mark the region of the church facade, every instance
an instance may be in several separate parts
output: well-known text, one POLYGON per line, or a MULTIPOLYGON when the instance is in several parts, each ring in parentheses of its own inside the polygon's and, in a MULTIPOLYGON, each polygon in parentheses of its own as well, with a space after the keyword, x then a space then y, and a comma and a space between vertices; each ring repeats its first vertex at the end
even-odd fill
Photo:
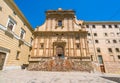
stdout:
POLYGON ((30 65, 32 61, 38 63, 40 63, 41 59, 43 59, 43 58, 47 60, 49 58, 54 58, 58 57, 58 58, 74 60, 81 61, 90 61, 89 51, 88 47, 87 38, 87 33, 86 29, 83 24, 83 21, 79 20, 78 21, 75 17, 75 12, 72 10, 63 10, 60 8, 57 10, 50 10, 46 11, 46 22, 41 26, 36 28, 34 34, 34 41, 32 50, 31 54, 30 65))
POLYGON ((57 10, 50 10, 46 11, 46 19, 45 23, 41 26, 39 26, 35 29, 34 34, 34 39, 30 58, 29 59, 29 70, 51 70, 49 71, 56 70, 61 70, 59 71, 66 70, 72 70, 87 71, 91 72, 92 71, 97 72, 116 73, 120 73, 120 62, 119 64, 120 58, 120 53, 119 49, 120 45, 119 46, 120 41, 119 36, 120 32, 119 27, 120 29, 120 22, 88 22, 80 20, 77 20, 75 16, 75 12, 72 10, 63 10, 60 8, 57 10), (61 63, 61 60, 58 59, 63 59, 61 63))

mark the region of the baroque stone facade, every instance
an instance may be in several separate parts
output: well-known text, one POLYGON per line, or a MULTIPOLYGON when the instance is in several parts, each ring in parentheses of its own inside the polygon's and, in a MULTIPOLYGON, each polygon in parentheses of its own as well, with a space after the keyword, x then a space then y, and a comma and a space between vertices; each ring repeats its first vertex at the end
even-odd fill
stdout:
POLYGON ((72 10, 63 10, 60 8, 57 10, 50 10, 46 11, 46 19, 45 23, 41 26, 39 26, 35 29, 34 34, 34 40, 30 58, 29 59, 29 65, 28 69, 31 70, 38 70, 57 71, 64 71, 68 70, 73 71, 87 71, 91 72, 92 71, 97 72, 116 73, 120 73, 120 37, 120 22, 90 22, 79 20, 76 19, 75 12, 72 10))
MULTIPOLYGON (((57 60, 59 64, 60 61, 55 58, 63 59, 63 63, 61 63, 61 65, 65 64, 64 62, 68 60, 72 63, 73 61, 73 63, 77 65, 76 62, 80 62, 83 61, 83 63, 89 61, 91 64, 90 59, 88 46, 87 39, 87 33, 86 29, 82 20, 77 20, 75 17, 75 12, 72 10, 63 10, 60 8, 57 10, 50 10, 46 11, 46 22, 41 26, 36 28, 34 32, 34 39, 33 46, 31 54, 30 63, 31 65, 34 62, 41 63, 41 59, 46 59, 44 60, 45 64, 47 60, 48 63, 48 60, 57 60)), ((72 67, 73 69, 72 65, 71 63, 71 69, 72 67)), ((56 68, 59 67, 58 65, 56 68)), ((78 67, 80 67, 79 64, 78 67)), ((67 64, 66 65, 67 67, 67 64)), ((78 69, 79 71, 79 68, 78 69)))

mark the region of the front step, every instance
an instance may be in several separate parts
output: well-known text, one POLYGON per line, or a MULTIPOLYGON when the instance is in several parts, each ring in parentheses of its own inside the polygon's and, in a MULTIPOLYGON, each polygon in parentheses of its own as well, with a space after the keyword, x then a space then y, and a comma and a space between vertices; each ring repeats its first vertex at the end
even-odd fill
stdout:
POLYGON ((87 72, 85 71, 89 72, 93 70, 91 61, 81 61, 80 59, 76 60, 78 59, 67 59, 57 58, 53 58, 55 59, 51 59, 45 60, 46 59, 42 60, 41 58, 41 61, 35 62, 30 62, 29 67, 28 65, 28 70, 35 71, 83 71, 87 72))

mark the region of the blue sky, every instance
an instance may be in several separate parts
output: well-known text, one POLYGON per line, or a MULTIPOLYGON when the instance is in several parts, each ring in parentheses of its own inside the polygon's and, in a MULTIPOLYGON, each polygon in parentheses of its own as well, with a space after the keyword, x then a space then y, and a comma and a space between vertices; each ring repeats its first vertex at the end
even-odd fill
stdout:
POLYGON ((61 8, 66 10, 68 9, 72 9, 76 11, 76 12, 77 19, 79 19, 87 21, 120 21, 120 0, 14 0, 17 5, 22 12, 25 16, 29 22, 32 26, 34 29, 37 26, 39 26, 43 24, 45 20, 45 11, 48 10, 58 10, 56 9, 61 8))

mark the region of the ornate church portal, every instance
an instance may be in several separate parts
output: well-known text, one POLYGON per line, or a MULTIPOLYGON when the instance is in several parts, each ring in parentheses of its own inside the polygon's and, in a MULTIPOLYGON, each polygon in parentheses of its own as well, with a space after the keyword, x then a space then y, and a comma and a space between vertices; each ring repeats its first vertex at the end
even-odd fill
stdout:
POLYGON ((90 58, 88 45, 87 40, 87 32, 83 21, 79 20, 77 20, 75 16, 75 12, 72 10, 63 10, 60 8, 57 10, 50 10, 46 11, 46 20, 44 24, 43 25, 36 28, 34 34, 34 40, 30 58, 29 59, 29 65, 28 70, 33 70, 52 71, 74 71, 72 70, 79 71, 89 71, 89 73, 92 69, 91 60, 90 58))
POLYGON ((60 58, 64 58, 64 48, 60 46, 57 46, 56 49, 56 55, 60 58))
POLYGON ((57 41, 53 43, 54 47, 53 46, 54 55, 59 58, 64 58, 65 52, 64 54, 65 49, 64 51, 66 43, 67 42, 61 41, 57 41))

